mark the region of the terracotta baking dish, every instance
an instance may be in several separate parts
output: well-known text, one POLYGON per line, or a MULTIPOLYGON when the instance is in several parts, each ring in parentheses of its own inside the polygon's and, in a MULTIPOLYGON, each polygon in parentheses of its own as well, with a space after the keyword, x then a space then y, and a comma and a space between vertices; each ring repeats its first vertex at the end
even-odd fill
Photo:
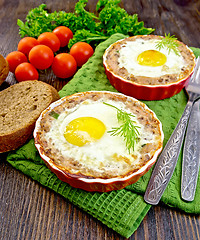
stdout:
MULTIPOLYGON (((141 100, 160 100, 171 97, 180 92, 188 83, 193 72, 193 71, 195 64, 195 58, 193 52, 184 44, 180 42, 182 47, 183 47, 188 50, 189 57, 193 59, 193 63, 189 70, 187 72, 187 76, 184 77, 179 79, 178 81, 161 85, 153 85, 143 84, 137 83, 133 81, 127 80, 127 76, 123 77, 118 74, 115 73, 109 66, 107 60, 108 55, 110 50, 122 41, 125 39, 122 39, 110 45, 106 50, 103 56, 103 63, 105 70, 105 72, 110 82, 114 88, 120 92, 125 94, 141 100)), ((129 37, 133 39, 135 38, 142 37, 140 36, 135 36, 133 37, 129 37)), ((160 36, 156 36, 152 35, 150 37, 158 37, 160 36)), ((150 36, 141 36, 144 37, 148 37, 150 36)))
MULTIPOLYGON (((146 105, 131 97, 118 93, 114 93, 103 91, 90 91, 92 92, 77 93, 70 96, 65 97, 57 101, 52 104, 41 114, 36 123, 36 126, 34 132, 35 145, 38 150, 41 157, 44 161, 49 169, 56 174, 59 179, 69 184, 73 187, 83 189, 87 191, 91 191, 106 192, 125 188, 128 185, 135 183, 142 176, 152 167, 156 160, 162 149, 162 145, 164 137, 161 122, 157 118, 154 112, 149 109, 146 105), (149 160, 141 164, 140 168, 118 177, 107 178, 97 177, 88 176, 81 173, 75 174, 65 167, 56 163, 53 158, 49 153, 52 149, 47 149, 48 142, 41 140, 45 131, 42 130, 44 129, 43 125, 48 118, 51 112, 57 112, 57 108, 64 109, 61 111, 67 111, 67 105, 70 110, 70 105, 73 104, 81 99, 90 99, 91 95, 97 102, 101 95, 105 98, 114 99, 129 103, 131 107, 133 103, 141 104, 141 109, 144 109, 144 111, 148 111, 150 118, 154 120, 158 134, 158 143, 155 148, 152 152, 152 155, 149 160)), ((50 125, 47 125, 47 129, 50 125)), ((54 119, 51 121, 55 121, 54 119)))

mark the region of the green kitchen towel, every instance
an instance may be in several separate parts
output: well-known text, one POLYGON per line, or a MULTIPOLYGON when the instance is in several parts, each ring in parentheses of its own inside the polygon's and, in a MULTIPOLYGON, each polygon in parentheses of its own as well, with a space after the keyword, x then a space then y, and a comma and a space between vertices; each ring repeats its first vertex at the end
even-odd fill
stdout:
MULTIPOLYGON (((9 153, 7 160, 10 164, 35 180, 65 197, 68 200, 93 216, 123 236, 127 238, 134 233, 149 210, 151 206, 143 201, 143 196, 151 174, 151 170, 146 174, 136 183, 129 186, 122 190, 114 191, 106 193, 89 192, 74 188, 58 179, 45 165, 41 159, 34 145, 34 140, 32 139, 25 145, 16 151, 9 153)), ((61 97, 72 94, 76 92, 80 92, 92 90, 101 90, 116 91, 109 82, 105 74, 102 62, 102 55, 107 47, 114 42, 125 37, 123 34, 115 34, 97 47, 94 54, 84 66, 78 71, 74 77, 59 93, 61 97)), ((187 98, 183 90, 180 93, 168 99, 157 101, 144 101, 156 114, 162 123, 165 136, 164 145, 165 145, 182 114, 187 101, 187 98)), ((176 207, 184 211, 191 213, 200 213, 200 195, 199 180, 195 199, 192 203, 186 203, 180 199, 180 193, 181 158, 181 157, 180 157, 172 178, 161 200, 164 203, 172 207, 176 207)), ((195 48, 191 49, 195 52, 195 48)))

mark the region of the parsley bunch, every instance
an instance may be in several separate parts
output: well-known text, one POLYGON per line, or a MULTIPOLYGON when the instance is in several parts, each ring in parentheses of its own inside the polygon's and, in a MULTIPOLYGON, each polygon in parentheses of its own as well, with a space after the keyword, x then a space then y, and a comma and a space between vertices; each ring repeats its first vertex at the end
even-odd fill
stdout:
POLYGON ((84 41, 88 43, 91 43, 95 46, 110 36, 115 33, 120 33, 131 36, 139 34, 149 34, 155 30, 151 28, 145 28, 143 21, 139 22, 137 14, 129 15, 124 9, 119 6, 120 0, 98 0, 96 7, 97 14, 91 13, 85 9, 88 0, 79 0, 75 6, 74 12, 71 13, 63 11, 57 11, 50 13, 48 12, 46 4, 42 4, 36 8, 30 10, 26 17, 26 21, 24 22, 18 19, 17 23, 19 27, 19 33, 21 37, 29 36, 37 38, 41 33, 46 32, 50 32, 54 29, 59 26, 65 26, 69 27, 72 31, 74 35, 73 39, 70 40, 68 47, 70 48, 75 43, 79 41, 84 41))

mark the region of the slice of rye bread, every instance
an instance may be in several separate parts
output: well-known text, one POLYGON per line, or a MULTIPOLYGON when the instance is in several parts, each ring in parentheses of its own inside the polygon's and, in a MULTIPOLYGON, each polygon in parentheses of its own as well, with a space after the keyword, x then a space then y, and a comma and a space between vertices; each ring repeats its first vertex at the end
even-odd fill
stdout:
POLYGON ((32 81, 26 81, 15 84, 4 90, 0 92, 0 153, 9 151, 14 150, 23 145, 26 141, 32 137, 33 132, 35 125, 36 120, 44 109, 48 107, 52 103, 60 98, 57 90, 50 85, 46 83, 36 80, 32 81))

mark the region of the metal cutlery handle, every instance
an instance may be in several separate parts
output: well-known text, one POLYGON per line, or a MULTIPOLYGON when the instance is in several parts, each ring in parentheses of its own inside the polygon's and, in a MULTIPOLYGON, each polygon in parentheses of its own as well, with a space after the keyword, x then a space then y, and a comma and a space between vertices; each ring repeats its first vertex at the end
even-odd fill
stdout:
POLYGON ((188 120, 191 110, 192 106, 192 102, 189 101, 186 106, 184 112, 177 125, 166 145, 160 156, 157 161, 151 177, 147 188, 144 196, 144 200, 148 203, 155 205, 159 202, 162 195, 170 180, 175 168, 178 158, 182 144, 188 120))
POLYGON ((192 108, 188 124, 184 145, 183 154, 182 173, 181 192, 181 198, 187 201, 193 201, 194 199, 197 181, 199 169, 200 155, 199 143, 200 137, 200 118, 199 105, 199 101, 195 102, 192 108))

